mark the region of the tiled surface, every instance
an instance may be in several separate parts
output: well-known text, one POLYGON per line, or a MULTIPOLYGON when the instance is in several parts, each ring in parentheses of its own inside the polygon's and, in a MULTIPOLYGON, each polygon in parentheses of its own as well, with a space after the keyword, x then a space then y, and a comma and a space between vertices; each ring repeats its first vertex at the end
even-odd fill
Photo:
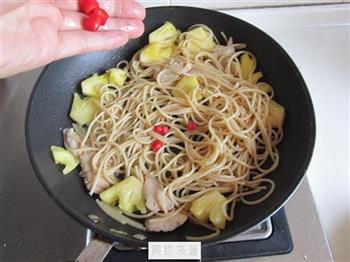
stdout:
POLYGON ((238 8, 261 7, 274 6, 297 5, 319 4, 332 3, 341 3, 345 0, 281 0, 283 1, 275 0, 270 1, 258 0, 253 1, 241 0, 221 0, 217 1, 209 0, 201 0, 203 1, 197 0, 171 0, 171 5, 176 5, 183 6, 181 5, 189 6, 193 6, 212 9, 225 9, 238 8))

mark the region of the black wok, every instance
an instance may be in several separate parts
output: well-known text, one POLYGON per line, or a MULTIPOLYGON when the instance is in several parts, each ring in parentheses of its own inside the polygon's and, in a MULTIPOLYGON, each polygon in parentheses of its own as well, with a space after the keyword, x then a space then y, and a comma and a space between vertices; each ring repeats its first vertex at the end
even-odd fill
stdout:
POLYGON ((229 223, 219 236, 204 242, 204 244, 213 243, 237 234, 255 225, 275 213, 288 199, 300 184, 311 158, 315 140, 315 118, 311 99, 303 79, 296 66, 281 46, 265 33, 253 26, 239 19, 217 12, 203 9, 186 7, 161 7, 147 9, 147 16, 145 20, 145 34, 138 39, 131 41, 124 47, 107 52, 98 52, 69 58, 52 63, 45 68, 35 86, 28 105, 25 127, 27 147, 34 170, 39 179, 51 197, 71 216, 85 226, 106 237, 136 246, 146 245, 146 241, 178 241, 185 240, 185 236, 192 235, 203 235, 209 232, 205 229, 188 222, 173 232, 165 233, 146 233, 147 240, 140 241, 132 237, 111 232, 110 227, 132 234, 141 232, 133 228, 122 225, 108 217, 98 208, 93 198, 89 196, 77 171, 65 176, 61 175, 61 168, 54 164, 49 149, 50 145, 63 145, 61 129, 71 126, 72 122, 68 116, 71 104, 73 92, 80 91, 79 83, 93 73, 102 72, 116 65, 119 60, 131 58, 132 54, 147 43, 148 34, 153 30, 168 20, 172 22, 181 30, 185 30, 191 25, 201 23, 208 25, 219 37, 221 30, 229 36, 233 36, 235 42, 248 43, 248 49, 256 56, 259 68, 264 74, 264 80, 274 87, 276 100, 285 107, 286 115, 284 126, 284 138, 278 147, 281 161, 277 169, 269 176, 276 183, 276 188, 272 195, 261 204, 250 206, 238 204, 233 221, 229 223), (87 214, 97 214, 102 221, 96 225, 89 219, 87 214))

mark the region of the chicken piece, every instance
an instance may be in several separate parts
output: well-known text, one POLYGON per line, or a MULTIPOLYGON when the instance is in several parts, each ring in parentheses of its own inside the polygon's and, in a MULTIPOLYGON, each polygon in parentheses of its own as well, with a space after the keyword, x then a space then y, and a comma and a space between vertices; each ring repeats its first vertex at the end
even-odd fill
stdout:
POLYGON ((75 132, 73 128, 65 128, 67 129, 63 129, 63 133, 64 143, 65 148, 69 149, 69 150, 73 151, 79 148, 81 143, 81 139, 75 132))
POLYGON ((147 231, 156 232, 161 232, 159 231, 167 232, 175 230, 178 227, 185 223, 185 222, 188 218, 188 217, 185 213, 181 212, 179 212, 179 213, 170 217, 167 217, 161 218, 157 216, 149 217, 151 218, 146 219, 145 223, 146 229, 147 231))
POLYGON ((173 209, 174 208, 174 204, 168 197, 163 195, 162 192, 163 188, 156 178, 155 178, 151 176, 147 175, 145 176, 144 189, 144 197, 146 201, 146 206, 150 211, 157 212, 161 210, 165 211, 169 211, 173 209))
POLYGON ((192 64, 185 60, 179 59, 175 59, 171 61, 167 67, 179 75, 181 75, 185 74, 191 70, 192 68, 192 64))
MULTIPOLYGON (((79 155, 81 170, 82 170, 81 175, 84 179, 84 184, 85 182, 86 187, 89 191, 91 190, 94 184, 96 177, 96 175, 93 170, 91 163, 92 154, 90 153, 84 153, 79 155)), ((110 183, 102 176, 100 176, 98 180, 98 182, 93 192, 94 193, 98 194, 100 193, 109 187, 110 187, 110 183)))
MULTIPOLYGON (((96 178, 96 174, 95 174, 91 164, 91 160, 93 155, 92 153, 77 153, 76 155, 80 162, 80 166, 82 171, 80 175, 84 178, 84 182, 88 190, 91 190, 94 184, 96 178)), ((64 143, 65 147, 73 151, 79 148, 81 143, 81 138, 75 133, 73 127, 68 129, 64 129, 63 131, 64 143)), ((110 183, 102 176, 100 176, 97 184, 93 192, 97 194, 103 191, 109 187, 110 183)))

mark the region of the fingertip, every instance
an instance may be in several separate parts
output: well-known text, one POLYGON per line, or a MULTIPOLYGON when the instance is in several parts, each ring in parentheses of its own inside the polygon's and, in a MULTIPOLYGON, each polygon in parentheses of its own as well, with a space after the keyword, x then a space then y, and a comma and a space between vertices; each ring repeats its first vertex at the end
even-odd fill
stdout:
POLYGON ((118 13, 118 17, 132 18, 137 19, 143 20, 144 19, 146 15, 146 11, 143 5, 138 2, 134 1, 128 1, 126 2, 125 2, 121 9, 119 15, 118 13))
POLYGON ((137 2, 135 2, 135 8, 134 13, 135 11, 135 15, 138 19, 142 20, 144 19, 146 15, 146 11, 145 7, 141 4, 137 2))
POLYGON ((130 38, 137 38, 141 36, 144 32, 144 23, 142 21, 136 20, 135 21, 135 30, 131 31, 129 34, 130 38))

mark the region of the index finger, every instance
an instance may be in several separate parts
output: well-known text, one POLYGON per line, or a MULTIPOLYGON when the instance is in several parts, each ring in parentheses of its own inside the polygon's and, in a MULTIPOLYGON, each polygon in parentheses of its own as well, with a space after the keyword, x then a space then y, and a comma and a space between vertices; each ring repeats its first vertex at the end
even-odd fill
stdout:
MULTIPOLYGON (((101 8, 105 9, 109 16, 114 17, 139 19, 143 20, 145 16, 145 8, 141 4, 136 1, 132 0, 102 0, 98 2, 101 8)), ((70 0, 55 0, 56 6, 61 9, 79 11, 79 6, 78 4, 79 0, 74 1, 70 0)))

